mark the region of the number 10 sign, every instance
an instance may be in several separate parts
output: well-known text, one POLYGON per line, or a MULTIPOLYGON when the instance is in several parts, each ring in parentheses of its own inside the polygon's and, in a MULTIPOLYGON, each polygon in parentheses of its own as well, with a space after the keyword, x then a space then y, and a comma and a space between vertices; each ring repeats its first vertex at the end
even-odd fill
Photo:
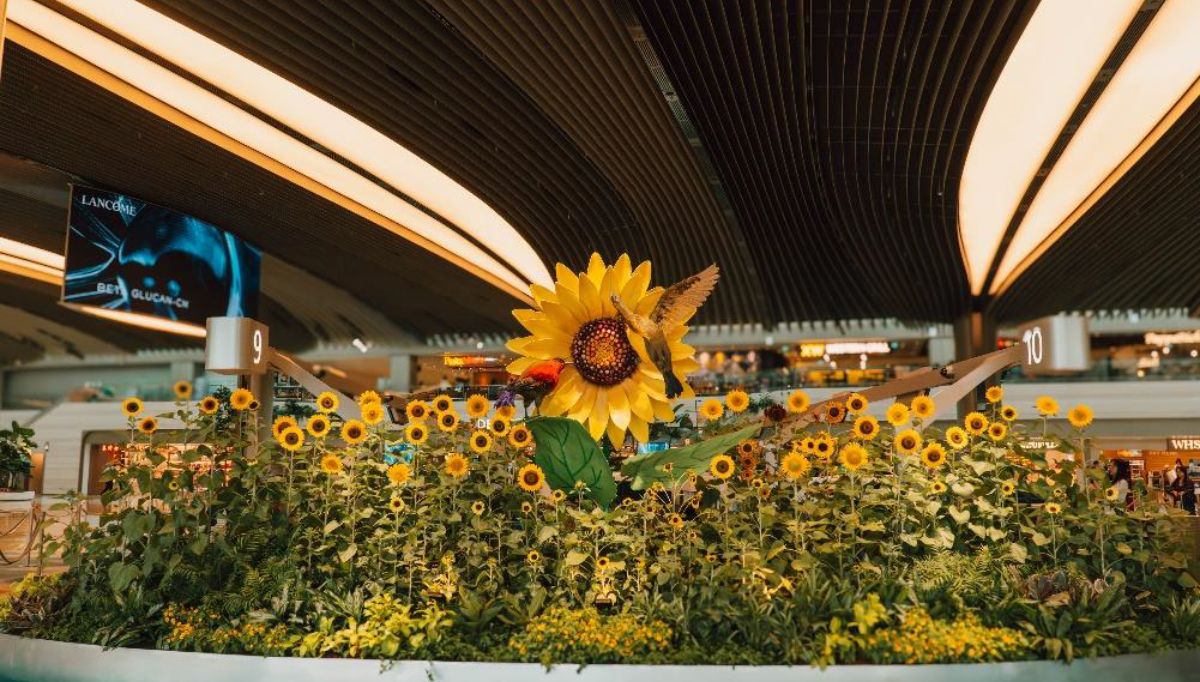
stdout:
POLYGON ((1043 318, 1021 325, 1018 329, 1018 335, 1024 346, 1023 363, 1026 373, 1032 375, 1085 371, 1089 367, 1090 345, 1086 318, 1079 316, 1056 315, 1043 318))
POLYGON ((224 374, 261 374, 267 371, 270 351, 267 326, 251 318, 237 317, 213 317, 207 319, 206 366, 207 371, 224 374))

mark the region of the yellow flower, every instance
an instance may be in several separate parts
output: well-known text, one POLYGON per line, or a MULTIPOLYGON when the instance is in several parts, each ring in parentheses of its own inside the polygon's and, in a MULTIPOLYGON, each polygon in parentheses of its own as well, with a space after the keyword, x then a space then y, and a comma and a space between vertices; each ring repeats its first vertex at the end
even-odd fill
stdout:
POLYGON ((331 453, 323 456, 320 461, 320 467, 323 472, 330 475, 334 475, 340 473, 343 468, 343 463, 341 458, 331 453))
POLYGON ((453 400, 449 395, 444 394, 440 394, 435 397, 431 403, 431 407, 435 412, 442 413, 448 412, 454 409, 453 400))
POLYGON ((842 448, 840 454, 840 463, 847 469, 851 471, 856 471, 866 464, 868 460, 868 454, 865 448, 856 443, 850 443, 842 448))
POLYGON ((725 397, 725 404, 731 412, 740 413, 744 411, 748 408, 750 400, 748 395, 744 390, 738 389, 729 392, 725 397))
POLYGON ((1120 496, 1120 492, 1116 486, 1111 486, 1106 489, 1105 494, 1105 498, 1110 502, 1117 502, 1120 496))
POLYGON ((981 435, 988 429, 988 420, 984 414, 977 412, 970 412, 964 419, 964 427, 971 435, 981 435))
POLYGON ((423 421, 430 415, 430 406, 423 401, 419 400, 413 400, 406 405, 405 410, 409 420, 416 421, 423 421))
POLYGON ((414 445, 422 445, 426 443, 429 435, 429 431, 424 422, 416 421, 408 425, 405 430, 405 436, 406 440, 414 445))
POLYGON ((782 458, 780 469, 789 480, 795 480, 800 478, 807 474, 811 468, 811 464, 805 456, 797 452, 790 452, 782 458))
POLYGON ((969 440, 968 434, 961 428, 957 426, 951 426, 945 433, 945 437, 948 444, 955 449, 961 449, 966 446, 969 440))
POLYGON ((554 490, 551 495, 553 502, 557 504, 563 502, 566 496, 565 492, 561 490, 554 490))
POLYGON ((1009 422, 1015 421, 1018 416, 1018 412, 1016 408, 1009 405, 1004 405, 1000 411, 1000 416, 1005 420, 1009 422))
POLYGON ((328 391, 324 391, 317 396, 316 402, 317 408, 320 412, 328 414, 334 411, 339 407, 340 401, 339 397, 334 392, 328 391))
POLYGON ((156 418, 152 416, 146 416, 138 422, 137 427, 140 432, 147 435, 155 433, 158 427, 158 423, 156 418))
POLYGON ((365 441, 367 437, 367 431, 365 426, 361 421, 352 419, 345 422, 342 427, 340 433, 342 440, 351 445, 358 445, 365 441))
POLYGON ((545 482, 545 477, 541 468, 537 464, 530 463, 525 465, 518 471, 517 480, 519 487, 527 492, 537 492, 542 488, 545 482))
POLYGON ((469 417, 473 419, 477 419, 486 415, 490 408, 490 401, 484 396, 480 394, 473 394, 466 400, 466 410, 469 417))
POLYGON ((1007 426, 1001 422, 992 422, 988 428, 988 435, 993 441, 998 442, 1004 439, 1007 434, 1007 426))
POLYGON ((711 460, 709 468, 710 473, 716 478, 722 480, 727 480, 732 476, 735 470, 734 460, 729 456, 725 454, 719 454, 711 460))
POLYGON ((438 413, 436 419, 438 427, 441 431, 449 433, 455 432, 459 424, 459 416, 456 411, 450 410, 438 413))
POLYGON ((526 557, 526 561, 531 565, 538 565, 541 560, 541 556, 539 551, 535 549, 528 551, 526 557))
POLYGON ((493 434, 498 438, 506 436, 510 428, 510 422, 506 419, 499 417, 495 417, 489 422, 489 427, 493 434))
POLYGON ((523 501, 521 504, 521 509, 522 513, 527 514, 532 513, 534 509, 534 505, 528 501, 523 501))
POLYGON ((671 513, 667 518, 668 524, 674 529, 678 530, 683 528, 684 524, 684 519, 679 513, 671 513))
POLYGON ((852 428, 852 432, 855 437, 864 440, 873 440, 878 434, 879 430, 878 421, 875 417, 868 415, 862 415, 857 418, 853 424, 852 428))
POLYGON ((389 481, 394 485, 399 486, 403 486, 410 480, 412 472, 410 466, 403 462, 398 462, 389 466, 386 471, 386 475, 389 481))
POLYGON ((937 410, 935 402, 930 396, 918 396, 911 401, 910 408, 913 415, 919 419, 924 420, 930 419, 935 415, 937 410))
POLYGON ((1035 406, 1041 416, 1056 416, 1059 410, 1059 406, 1056 400, 1049 396, 1039 396, 1035 402, 1035 406))
POLYGON ((720 418, 724 412, 724 408, 721 402, 714 398, 709 398, 702 403, 700 407, 700 413, 707 421, 714 421, 720 418))
POLYGON ((1000 483, 1000 490, 1003 495, 1006 496, 1012 495, 1015 492, 1016 488, 1014 481, 1010 480, 1005 480, 1000 483))
POLYGON ((930 486, 930 492, 934 494, 941 494, 947 491, 947 487, 943 481, 939 480, 934 480, 930 486))
POLYGON ((357 397, 357 401, 360 407, 368 404, 375 403, 377 404, 382 403, 382 398, 375 390, 368 390, 363 392, 357 397))
POLYGON ((937 442, 929 442, 921 452, 921 460, 924 465, 932 470, 941 467, 946 461, 946 453, 944 448, 937 442))
POLYGON ((516 415, 516 409, 515 405, 503 405, 495 408, 494 416, 505 419, 511 422, 516 415))
POLYGON ((832 455, 837 441, 827 433, 823 433, 814 440, 814 452, 820 459, 828 461, 832 455))
POLYGON ((888 407, 886 414, 886 418, 888 422, 894 426, 899 426, 909 421, 910 417, 908 407, 902 403, 896 402, 888 407))
POLYGON ((894 435, 893 444, 896 450, 901 453, 907 455, 912 455, 916 453, 922 444, 922 438, 916 430, 912 429, 906 429, 894 435))
POLYGON ((1044 509, 1049 513, 1055 515, 1059 514, 1062 510, 1061 506, 1057 503, 1053 502, 1048 502, 1044 504, 1044 509))
POLYGON ((362 406, 361 410, 363 421, 369 425, 377 425, 384 419, 384 411, 380 403, 369 403, 362 406))
POLYGON ((292 425, 286 427, 277 434, 276 438, 280 445, 287 451, 294 452, 304 445, 304 435, 298 426, 292 425))
POLYGON ((786 406, 789 413, 798 414, 807 411, 811 403, 810 398, 806 392, 802 390, 795 390, 787 397, 786 406))
POLYGON ((293 416, 281 416, 276 418, 272 425, 272 434, 277 440, 285 429, 292 427, 298 428, 298 422, 293 416))
POLYGON ((858 393, 851 393, 846 400, 846 409, 852 414, 859 415, 866 411, 869 405, 869 401, 865 397, 858 393))
POLYGON ((985 397, 988 403, 994 404, 999 402, 1003 399, 1004 391, 1002 387, 997 385, 994 385, 987 388, 985 392, 985 397))
POLYGON ((470 443, 470 448, 475 452, 481 454, 490 450, 493 444, 493 439, 490 433, 484 430, 477 430, 471 434, 470 443))
POLYGON ((188 381, 184 380, 179 380, 173 386, 173 392, 177 399, 181 401, 187 400, 191 397, 193 390, 192 384, 188 381))
POLYGON ((392 496, 389 500, 389 509, 395 513, 400 513, 405 509, 406 505, 402 498, 398 496, 392 496))
POLYGON ((123 400, 121 405, 122 413, 127 417, 133 417, 140 413, 144 408, 142 401, 135 397, 130 397, 123 400))
POLYGON ((508 436, 508 441, 511 446, 521 448, 528 446, 532 441, 532 435, 528 427, 523 424, 518 424, 509 431, 508 436))
POLYGON ((486 509, 486 506, 482 500, 475 500, 471 505, 471 511, 477 515, 482 515, 486 509))
POLYGON ((256 402, 253 394, 248 389, 240 388, 232 392, 230 399, 230 404, 233 409, 240 411, 249 409, 252 403, 256 402))
POLYGON ((331 424, 329 418, 323 414, 316 414, 308 419, 306 426, 307 432, 315 438, 322 438, 326 436, 331 428, 331 424))
POLYGON ((213 396, 209 395, 201 399, 199 403, 199 410, 206 415, 212 415, 220 408, 220 402, 213 396))
POLYGON ((461 479, 469 473, 470 469, 469 460, 461 454, 457 453, 453 453, 447 456, 445 463, 445 470, 447 474, 456 479, 461 479))
POLYGON ((832 401, 825 404, 825 421, 829 424, 840 424, 846 419, 846 408, 841 402, 832 401))
POLYGON ((1068 412, 1067 417, 1072 426, 1078 429, 1083 429, 1092 423, 1094 416, 1092 409, 1085 404, 1080 404, 1071 408, 1068 412))

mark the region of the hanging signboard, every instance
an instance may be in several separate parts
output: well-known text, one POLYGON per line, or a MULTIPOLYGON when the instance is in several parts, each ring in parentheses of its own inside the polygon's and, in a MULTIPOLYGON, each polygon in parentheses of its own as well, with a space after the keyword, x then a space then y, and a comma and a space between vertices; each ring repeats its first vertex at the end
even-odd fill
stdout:
POLYGON ((1089 366, 1090 348, 1086 317, 1079 316, 1055 315, 1032 321, 1018 327, 1018 338, 1024 345, 1022 363, 1026 375, 1065 373, 1085 371, 1089 366))
POLYGON ((1167 449, 1170 451, 1200 451, 1200 436, 1170 436, 1167 440, 1167 449))

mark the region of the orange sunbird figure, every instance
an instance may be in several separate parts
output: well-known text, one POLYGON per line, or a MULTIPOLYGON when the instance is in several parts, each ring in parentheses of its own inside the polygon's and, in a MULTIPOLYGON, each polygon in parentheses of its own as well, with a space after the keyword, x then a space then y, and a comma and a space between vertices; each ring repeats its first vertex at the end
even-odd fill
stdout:
POLYGON ((536 403, 556 387, 565 364, 561 359, 550 359, 533 364, 528 368, 514 381, 509 384, 500 394, 496 401, 496 407, 512 406, 517 395, 521 396, 527 406, 536 403))

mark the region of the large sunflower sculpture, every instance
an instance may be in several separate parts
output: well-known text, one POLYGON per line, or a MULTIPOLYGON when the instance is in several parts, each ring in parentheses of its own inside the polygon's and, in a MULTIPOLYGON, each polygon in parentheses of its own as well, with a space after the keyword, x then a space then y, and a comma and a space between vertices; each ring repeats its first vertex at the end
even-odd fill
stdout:
POLYGON ((627 430, 640 442, 649 440, 649 422, 673 420, 672 397, 691 398, 695 394, 682 378, 699 369, 692 347, 684 343, 688 321, 710 293, 717 277, 715 266, 668 288, 651 287, 651 265, 648 260, 633 267, 626 253, 609 266, 598 254, 592 254, 586 271, 577 273, 558 263, 554 289, 534 284, 531 289, 536 308, 514 310, 514 316, 531 334, 508 342, 508 349, 522 356, 508 365, 507 371, 518 376, 538 363, 555 359, 565 364, 556 384, 539 402, 539 413, 546 416, 566 416, 584 424, 594 439, 606 433, 615 445, 623 444, 627 430))

